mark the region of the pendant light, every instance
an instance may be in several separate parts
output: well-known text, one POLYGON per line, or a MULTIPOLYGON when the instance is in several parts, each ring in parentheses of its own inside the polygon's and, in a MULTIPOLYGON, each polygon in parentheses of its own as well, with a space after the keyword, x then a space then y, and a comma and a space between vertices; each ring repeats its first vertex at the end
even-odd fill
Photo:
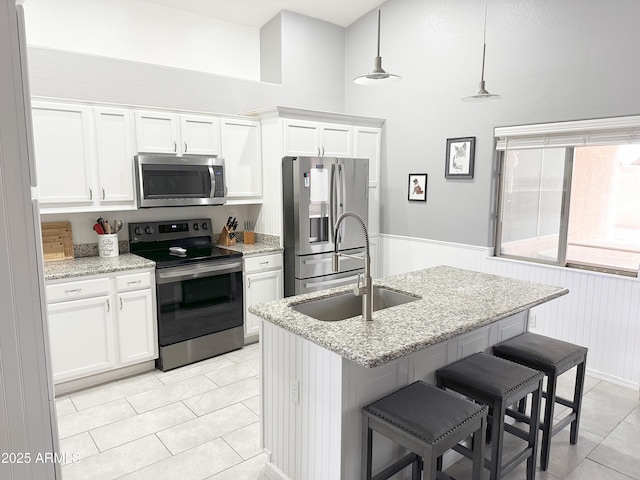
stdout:
POLYGON ((380 54, 380 20, 381 16, 380 5, 380 0, 378 1, 377 18, 377 55, 374 60, 374 67, 372 71, 365 75, 359 76, 354 79, 354 83, 361 85, 374 86, 397 82, 403 77, 388 73, 382 68, 382 60, 380 54))
POLYGON ((462 98, 462 101, 467 102, 477 102, 485 100, 496 99, 501 99, 500 95, 496 94, 492 94, 487 91, 485 87, 484 74, 485 65, 486 49, 486 35, 487 13, 487 4, 488 0, 485 0, 484 22, 483 43, 483 51, 482 62, 481 79, 479 84, 479 88, 478 92, 474 95, 469 96, 462 98))

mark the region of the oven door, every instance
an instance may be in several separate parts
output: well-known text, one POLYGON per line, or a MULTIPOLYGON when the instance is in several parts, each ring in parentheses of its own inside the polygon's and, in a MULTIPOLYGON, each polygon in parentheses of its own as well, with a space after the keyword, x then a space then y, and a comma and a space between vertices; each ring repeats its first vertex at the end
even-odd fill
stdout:
POLYGON ((243 298, 242 265, 240 261, 216 261, 200 262, 188 265, 158 269, 156 275, 158 314, 158 327, 159 343, 161 347, 171 345, 215 333, 243 326, 243 298))

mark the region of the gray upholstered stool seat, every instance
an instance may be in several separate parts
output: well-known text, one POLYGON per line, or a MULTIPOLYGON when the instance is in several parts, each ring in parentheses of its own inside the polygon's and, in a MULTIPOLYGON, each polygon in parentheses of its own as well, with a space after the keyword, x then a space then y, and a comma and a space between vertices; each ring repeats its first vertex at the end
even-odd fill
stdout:
MULTIPOLYGON (((546 399, 543 417, 540 427, 542 431, 541 457, 540 464, 542 471, 548 468, 551 444, 551 438, 566 426, 571 423, 570 436, 570 444, 576 444, 577 442, 586 364, 587 348, 570 343, 544 336, 531 333, 525 333, 494 346, 495 355, 541 371, 547 376, 547 382, 546 391, 542 393, 546 399), (574 367, 577 366, 573 400, 569 400, 556 395, 557 383, 557 377, 574 367), (555 402, 570 408, 571 412, 562 418, 554 420, 554 410, 555 402)), ((519 412, 524 414, 525 408, 525 403, 521 402, 519 412)))
POLYGON ((492 435, 492 449, 490 461, 485 460, 485 466, 490 470, 490 480, 499 480, 521 462, 527 459, 527 480, 534 480, 537 448, 537 433, 539 426, 539 413, 543 373, 484 353, 477 353, 456 362, 437 371, 438 386, 455 391, 489 407, 489 423, 492 435), (529 424, 528 432, 505 422, 505 415, 511 415, 507 408, 529 395, 533 397, 531 418, 521 418, 529 424), (503 435, 505 431, 519 437, 527 442, 527 446, 507 462, 502 464, 503 442, 503 435))
POLYGON ((362 408, 363 417, 362 478, 368 480, 373 479, 380 480, 388 478, 409 465, 413 464, 412 479, 420 480, 420 470, 425 469, 425 480, 436 480, 437 460, 442 454, 470 436, 473 436, 471 455, 474 456, 473 479, 480 480, 481 476, 484 444, 483 439, 486 426, 487 407, 475 404, 420 381, 405 387, 362 408), (373 430, 406 448, 412 452, 372 477, 372 450, 373 430))

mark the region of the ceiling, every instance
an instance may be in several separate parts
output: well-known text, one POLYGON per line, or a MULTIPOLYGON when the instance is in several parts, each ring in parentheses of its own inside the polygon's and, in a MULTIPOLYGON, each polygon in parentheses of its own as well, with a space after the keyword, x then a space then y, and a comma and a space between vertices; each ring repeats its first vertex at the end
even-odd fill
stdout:
POLYGON ((286 10, 322 20, 345 27, 349 25, 366 13, 377 7, 377 0, 145 0, 147 2, 235 23, 260 28, 282 10, 286 10))

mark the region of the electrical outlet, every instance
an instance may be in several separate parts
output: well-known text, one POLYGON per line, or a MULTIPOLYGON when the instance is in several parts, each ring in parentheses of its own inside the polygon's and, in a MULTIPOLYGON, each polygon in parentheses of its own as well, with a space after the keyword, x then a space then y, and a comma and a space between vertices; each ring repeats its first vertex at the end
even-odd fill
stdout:
POLYGON ((529 328, 536 328, 537 324, 537 319, 536 314, 530 314, 529 317, 529 328))
POLYGON ((295 403, 299 403, 300 401, 300 387, 299 382, 297 379, 292 377, 290 380, 290 395, 291 401, 295 403))

